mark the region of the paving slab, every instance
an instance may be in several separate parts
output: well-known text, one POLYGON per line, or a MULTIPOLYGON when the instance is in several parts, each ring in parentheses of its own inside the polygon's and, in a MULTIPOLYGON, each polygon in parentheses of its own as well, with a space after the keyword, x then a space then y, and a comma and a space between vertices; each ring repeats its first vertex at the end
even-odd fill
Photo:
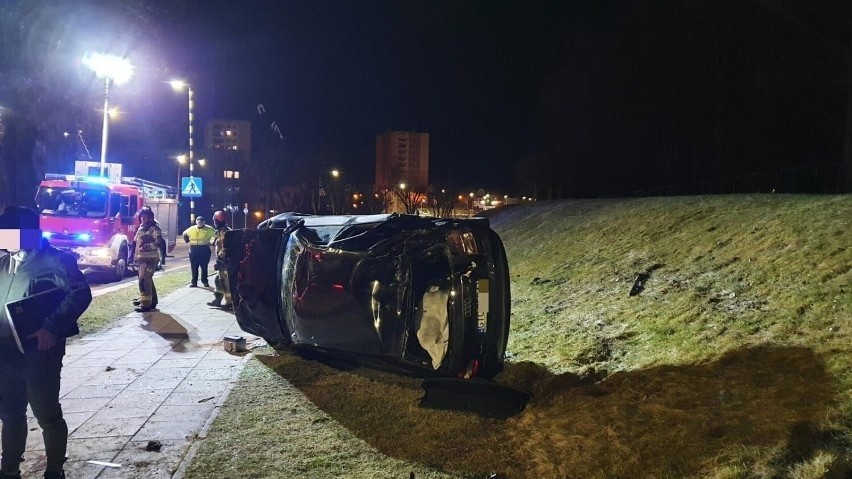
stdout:
MULTIPOLYGON (((226 335, 238 333, 250 341, 257 340, 255 336, 240 331, 233 314, 205 305, 213 297, 210 289, 185 287, 160 300, 159 311, 141 314, 134 312, 119 319, 107 330, 69 341, 64 362, 60 400, 69 429, 68 461, 65 468, 68 478, 95 479, 154 477, 171 477, 181 466, 194 441, 205 434, 248 358, 247 354, 234 354, 224 351, 222 339, 226 335), (88 461, 99 461, 121 465, 116 468, 93 464, 88 461)), ((26 460, 22 465, 23 477, 42 477, 45 460, 40 428, 29 410, 26 460)))

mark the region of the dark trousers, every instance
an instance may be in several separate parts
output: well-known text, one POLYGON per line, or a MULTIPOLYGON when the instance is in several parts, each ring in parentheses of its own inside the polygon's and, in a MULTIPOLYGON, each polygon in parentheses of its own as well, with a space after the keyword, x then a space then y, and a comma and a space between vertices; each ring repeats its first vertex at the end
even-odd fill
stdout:
POLYGON ((155 308, 158 303, 158 298, 155 284, 153 280, 153 276, 156 268, 156 262, 150 261, 142 261, 138 263, 139 267, 138 271, 139 287, 140 294, 139 299, 141 308, 155 308))
POLYGON ((190 250, 189 254, 190 258, 192 279, 191 277, 191 284, 198 285, 199 269, 201 274, 201 282, 204 284, 208 284, 208 267, 211 256, 211 250, 209 246, 204 245, 202 246, 190 246, 190 250))
POLYGON ((42 430, 47 459, 46 470, 53 471, 60 471, 66 459, 68 430, 59 402, 60 376, 65 348, 65 340, 59 340, 55 346, 48 350, 21 354, 14 350, 0 350, 0 420, 2 424, 2 472, 13 472, 18 470, 21 459, 25 451, 28 430, 26 416, 28 402, 42 430))

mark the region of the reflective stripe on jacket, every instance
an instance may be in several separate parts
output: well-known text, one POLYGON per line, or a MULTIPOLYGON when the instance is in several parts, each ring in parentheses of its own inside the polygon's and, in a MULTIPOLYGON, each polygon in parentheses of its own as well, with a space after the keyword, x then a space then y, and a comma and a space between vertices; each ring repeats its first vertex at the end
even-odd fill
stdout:
POLYGON ((136 232, 135 241, 136 249, 134 257, 137 262, 142 261, 156 261, 160 260, 160 244, 163 240, 162 233, 159 227, 153 224, 141 226, 136 232))

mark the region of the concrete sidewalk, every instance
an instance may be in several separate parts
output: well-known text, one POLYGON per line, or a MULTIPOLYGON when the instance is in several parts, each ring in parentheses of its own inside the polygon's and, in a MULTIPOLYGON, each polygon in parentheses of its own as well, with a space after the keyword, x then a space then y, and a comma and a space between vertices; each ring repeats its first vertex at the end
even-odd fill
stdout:
MULTIPOLYGON (((111 329, 69 341, 63 370, 60 400, 69 429, 68 458, 65 468, 68 479, 171 477, 181 464, 195 439, 203 436, 221 406, 244 364, 246 353, 231 353, 224 351, 222 337, 233 334, 243 336, 250 343, 258 338, 240 331, 233 314, 205 305, 214 297, 210 289, 184 287, 160 300, 159 312, 132 313, 122 318, 111 329), (108 467, 87 462, 100 461, 117 464, 122 467, 108 467)), ((42 478, 45 461, 41 431, 30 412, 26 459, 22 465, 23 477, 42 478)))

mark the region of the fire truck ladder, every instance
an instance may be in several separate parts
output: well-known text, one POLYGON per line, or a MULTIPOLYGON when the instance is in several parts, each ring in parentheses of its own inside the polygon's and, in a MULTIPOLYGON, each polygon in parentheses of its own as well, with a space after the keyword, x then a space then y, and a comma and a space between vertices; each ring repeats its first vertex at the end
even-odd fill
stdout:
POLYGON ((177 188, 170 186, 134 177, 122 177, 122 183, 139 187, 144 192, 144 196, 148 198, 163 199, 173 199, 177 198, 177 188))

